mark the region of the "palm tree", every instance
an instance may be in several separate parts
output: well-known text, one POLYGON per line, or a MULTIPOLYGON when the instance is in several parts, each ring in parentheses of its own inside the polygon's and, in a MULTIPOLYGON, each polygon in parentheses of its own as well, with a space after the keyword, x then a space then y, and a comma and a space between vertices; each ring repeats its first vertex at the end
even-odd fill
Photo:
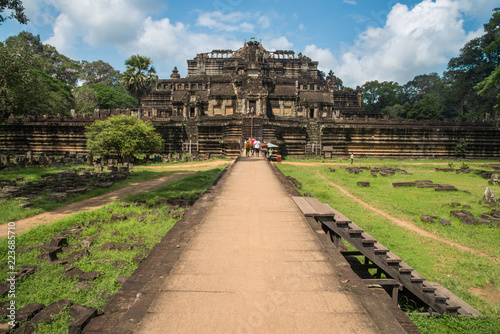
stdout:
POLYGON ((127 67, 121 78, 122 83, 129 93, 138 100, 138 118, 141 119, 141 106, 142 98, 150 93, 157 83, 156 71, 152 65, 152 61, 150 58, 138 55, 133 55, 124 62, 127 67))

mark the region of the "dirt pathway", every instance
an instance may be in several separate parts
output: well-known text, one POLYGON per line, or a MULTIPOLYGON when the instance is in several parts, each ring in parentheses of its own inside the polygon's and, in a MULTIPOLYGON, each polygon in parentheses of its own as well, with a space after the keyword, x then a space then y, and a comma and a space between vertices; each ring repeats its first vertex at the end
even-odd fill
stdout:
POLYGON ((488 259, 496 263, 500 262, 497 258, 485 253, 481 252, 477 250, 454 242, 442 237, 440 237, 413 224, 409 222, 401 220, 390 215, 385 212, 370 205, 358 198, 349 193, 349 192, 340 186, 334 183, 322 175, 317 172, 316 173, 319 177, 323 179, 331 185, 337 188, 340 192, 354 200, 366 208, 369 209, 391 221, 397 225, 405 228, 425 237, 447 244, 451 246, 459 249, 488 259))
MULTIPOLYGON (((126 197, 130 195, 148 191, 156 187, 171 183, 197 171, 196 167, 215 167, 224 164, 231 163, 227 161, 211 161, 213 162, 185 165, 163 166, 141 166, 141 168, 160 169, 158 168, 175 169, 181 169, 178 173, 147 181, 134 183, 122 188, 102 195, 77 202, 64 206, 52 211, 47 212, 31 217, 19 220, 15 222, 15 231, 16 235, 27 231, 39 225, 51 223, 80 211, 87 211, 97 209, 112 202, 126 197), (192 168, 192 170, 183 170, 187 168, 192 168)), ((8 230, 7 224, 4 224, 0 229, 0 238, 7 236, 8 230)))

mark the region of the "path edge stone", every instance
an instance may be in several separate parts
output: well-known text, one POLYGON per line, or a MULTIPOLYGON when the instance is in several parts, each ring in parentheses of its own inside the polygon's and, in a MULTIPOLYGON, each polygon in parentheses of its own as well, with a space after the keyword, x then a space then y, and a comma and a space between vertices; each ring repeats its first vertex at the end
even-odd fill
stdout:
POLYGON ((216 198, 232 169, 239 159, 238 157, 235 161, 230 162, 213 183, 206 191, 184 215, 167 233, 159 243, 155 245, 150 253, 121 287, 119 291, 115 293, 104 307, 104 315, 95 318, 83 329, 82 334, 119 333, 132 333, 137 331, 144 316, 157 295, 158 291, 175 264, 180 258, 184 250, 216 198))

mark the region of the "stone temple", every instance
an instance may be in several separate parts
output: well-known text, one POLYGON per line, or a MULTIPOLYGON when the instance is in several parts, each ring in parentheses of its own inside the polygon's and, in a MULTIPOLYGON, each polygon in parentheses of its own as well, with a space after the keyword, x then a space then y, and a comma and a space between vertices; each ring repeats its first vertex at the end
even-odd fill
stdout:
POLYGON ((368 113, 361 107, 361 92, 359 88, 355 90, 341 88, 332 73, 324 79, 318 68, 318 63, 300 53, 296 56, 293 51, 267 51, 261 43, 252 39, 236 51, 228 50, 215 50, 211 52, 198 54, 194 59, 188 61, 188 75, 182 79, 175 68, 169 80, 159 80, 156 90, 143 101, 145 109, 150 110, 157 116, 170 117, 179 117, 185 119, 208 116, 252 115, 272 119, 286 118, 321 119, 334 119, 353 115, 376 116, 368 113))
MULTIPOLYGON (((466 150, 459 153, 464 158, 500 159, 500 123, 496 120, 481 122, 458 122, 395 120, 382 118, 379 114, 365 111, 361 104, 362 100, 361 89, 342 88, 332 72, 327 75, 318 70, 318 63, 306 56, 289 51, 267 51, 261 43, 252 38, 236 51, 220 50, 199 54, 193 59, 187 61, 188 69, 186 77, 181 78, 176 68, 169 79, 161 79, 151 94, 143 99, 141 119, 150 120, 164 140, 163 149, 156 154, 166 157, 174 153, 190 153, 194 156, 223 157, 234 157, 238 155, 246 138, 253 137, 278 146, 272 153, 284 156, 319 156, 348 157, 352 152, 358 157, 435 158, 449 159, 457 157, 457 146, 466 143, 466 150)), ((91 115, 74 115, 70 117, 27 117, 20 119, 11 116, 5 124, 0 124, 0 157, 30 154, 52 156, 69 155, 79 157, 87 155, 85 127, 95 121, 119 114, 137 115, 137 110, 97 110, 91 115)))

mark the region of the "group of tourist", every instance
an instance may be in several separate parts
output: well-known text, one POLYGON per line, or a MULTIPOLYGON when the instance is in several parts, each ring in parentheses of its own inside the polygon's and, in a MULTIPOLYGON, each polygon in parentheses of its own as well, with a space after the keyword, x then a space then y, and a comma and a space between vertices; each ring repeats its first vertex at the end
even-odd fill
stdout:
MULTIPOLYGON (((248 158, 250 155, 254 156, 254 155, 258 157, 260 156, 261 147, 261 143, 258 139, 254 138, 247 138, 247 139, 244 144, 244 148, 245 154, 248 158)), ((269 148, 267 157, 269 160, 272 154, 272 150, 270 149, 269 148)))

